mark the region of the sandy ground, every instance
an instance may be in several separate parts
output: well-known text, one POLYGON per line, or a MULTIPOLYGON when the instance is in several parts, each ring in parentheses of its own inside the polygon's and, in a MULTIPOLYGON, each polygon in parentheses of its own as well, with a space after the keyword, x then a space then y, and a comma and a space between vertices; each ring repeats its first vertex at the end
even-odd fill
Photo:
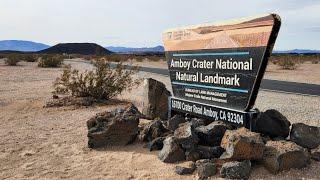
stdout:
MULTIPOLYGON (((72 108, 43 108, 44 103, 51 95, 53 81, 60 73, 62 69, 38 68, 35 63, 21 63, 21 66, 11 67, 6 66, 0 60, 0 175, 0 179, 60 179, 64 178, 73 179, 197 179, 196 175, 186 176, 179 176, 174 173, 174 164, 166 164, 157 159, 157 152, 150 152, 138 143, 123 147, 117 147, 94 150, 87 149, 87 136, 86 121, 96 113, 121 106, 111 104, 103 106, 76 109, 72 108)), ((315 125, 320 125, 319 121, 320 97, 314 97, 291 95, 261 91, 258 97, 256 106, 262 110, 269 108, 276 108, 285 114, 293 122, 304 122, 315 125)), ((295 179, 299 178, 320 179, 320 163, 313 161, 309 168, 301 170, 293 170, 276 175, 271 175, 262 167, 258 167, 252 172, 251 179, 295 179)), ((131 99, 138 101, 138 88, 130 93, 125 93, 119 99, 131 99)), ((140 73, 138 77, 153 77, 162 81, 168 85, 168 78, 148 73, 140 73)), ((75 67, 83 69, 89 65, 73 63, 75 67)))
MULTIPOLYGON (((264 78, 267 79, 278 80, 296 82, 314 84, 320 84, 320 64, 311 64, 310 62, 306 62, 302 64, 299 64, 295 70, 283 70, 278 66, 271 63, 267 66, 267 69, 264 78)), ((155 67, 160 68, 167 69, 167 65, 166 61, 145 61, 139 62, 132 60, 126 63, 142 66, 149 67, 155 67)))

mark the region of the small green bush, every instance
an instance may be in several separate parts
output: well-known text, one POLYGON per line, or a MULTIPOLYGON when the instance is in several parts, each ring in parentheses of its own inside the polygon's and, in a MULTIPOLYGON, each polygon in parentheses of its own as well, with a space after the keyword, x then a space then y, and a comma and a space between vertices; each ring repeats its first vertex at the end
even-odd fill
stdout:
POLYGON ((290 57, 284 57, 283 59, 279 60, 277 64, 282 68, 280 69, 287 70, 292 70, 296 69, 298 65, 297 61, 292 60, 290 57))
POLYGON ((6 56, 5 60, 5 64, 11 66, 16 66, 17 64, 20 60, 20 56, 17 54, 10 54, 6 56))
POLYGON ((40 59, 39 57, 38 66, 41 67, 45 67, 43 68, 52 67, 60 67, 62 65, 64 58, 63 56, 59 55, 41 55, 40 59))
POLYGON ((94 61, 93 64, 95 67, 95 69, 91 71, 86 71, 82 73, 75 69, 71 69, 70 65, 64 67, 63 73, 61 75, 54 83, 54 94, 67 94, 71 95, 75 97, 92 97, 98 100, 107 100, 114 97, 119 94, 126 89, 131 89, 135 85, 139 83, 137 80, 133 81, 132 75, 136 73, 138 69, 135 66, 131 69, 125 69, 121 63, 117 65, 115 69, 111 69, 109 63, 105 60, 98 61, 94 61))

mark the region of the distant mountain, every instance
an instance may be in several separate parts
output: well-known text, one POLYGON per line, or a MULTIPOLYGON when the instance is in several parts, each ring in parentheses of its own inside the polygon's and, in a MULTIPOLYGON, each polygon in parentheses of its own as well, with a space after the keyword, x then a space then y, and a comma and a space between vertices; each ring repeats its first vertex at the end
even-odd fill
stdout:
POLYGON ((92 55, 98 55, 111 54, 112 52, 108 50, 97 44, 93 43, 61 43, 46 49, 39 51, 40 53, 57 54, 62 54, 64 53, 69 54, 73 54, 92 55))
POLYGON ((12 51, 23 51, 28 52, 39 51, 51 47, 45 44, 30 41, 16 40, 3 40, 1 41, 0 42, 0 51, 7 51, 5 50, 12 51))
POLYGON ((314 53, 312 54, 320 53, 320 50, 316 50, 304 49, 292 49, 294 50, 290 50, 276 51, 278 50, 273 51, 273 53, 284 54, 310 54, 314 53))
POLYGON ((163 46, 147 47, 138 48, 126 47, 121 47, 109 46, 105 48, 109 49, 108 50, 119 53, 137 53, 154 52, 164 52, 164 48, 163 46))

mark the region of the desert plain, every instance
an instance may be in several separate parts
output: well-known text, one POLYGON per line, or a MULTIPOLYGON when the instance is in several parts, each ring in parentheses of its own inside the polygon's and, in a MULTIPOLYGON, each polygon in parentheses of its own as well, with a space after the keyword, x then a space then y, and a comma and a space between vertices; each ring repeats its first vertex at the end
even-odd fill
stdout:
MULTIPOLYGON (((61 179, 65 178, 72 179, 196 179, 197 175, 182 176, 175 174, 174 167, 179 163, 167 164, 160 161, 157 157, 158 151, 150 151, 138 142, 122 147, 111 147, 94 150, 87 147, 87 132, 86 121, 97 113, 127 105, 129 101, 138 104, 142 94, 140 88, 135 88, 130 92, 125 92, 112 101, 104 105, 89 107, 79 107, 43 108, 47 100, 51 98, 53 89, 52 84, 62 71, 62 68, 38 68, 36 63, 20 62, 18 66, 7 66, 0 59, 0 179, 61 179)), ((277 109, 286 116, 291 123, 301 122, 311 125, 320 126, 320 97, 272 92, 261 90, 258 95, 255 107, 262 111, 269 109, 277 109)), ((320 84, 320 64, 306 64, 301 65, 295 70, 280 70, 277 66, 269 65, 264 78, 271 79, 320 84)), ((263 167, 255 167, 250 177, 252 179, 320 179, 320 162, 312 161, 309 167, 304 169, 285 171, 275 175, 271 174, 263 167)), ((171 90, 169 77, 140 71, 135 77, 139 78, 150 77, 162 82, 171 90)), ((166 62, 132 62, 135 64, 160 68, 166 68, 166 62)), ((92 67, 87 64, 78 62, 66 61, 75 68, 84 70, 92 67)), ((141 120, 142 124, 148 120, 141 120)), ((219 178, 218 174, 213 178, 219 178)))

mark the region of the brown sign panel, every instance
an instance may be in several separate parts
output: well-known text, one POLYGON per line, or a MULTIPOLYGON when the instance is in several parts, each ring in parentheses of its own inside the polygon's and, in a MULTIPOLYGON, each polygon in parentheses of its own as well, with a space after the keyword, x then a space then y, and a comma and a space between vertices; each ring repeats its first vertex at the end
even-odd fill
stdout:
POLYGON ((167 30, 163 34, 163 39, 173 92, 174 97, 189 102, 198 103, 231 109, 239 111, 248 111, 253 107, 267 63, 269 57, 276 39, 280 26, 280 19, 278 15, 272 14, 245 18, 215 23, 211 23, 192 26, 167 30))

